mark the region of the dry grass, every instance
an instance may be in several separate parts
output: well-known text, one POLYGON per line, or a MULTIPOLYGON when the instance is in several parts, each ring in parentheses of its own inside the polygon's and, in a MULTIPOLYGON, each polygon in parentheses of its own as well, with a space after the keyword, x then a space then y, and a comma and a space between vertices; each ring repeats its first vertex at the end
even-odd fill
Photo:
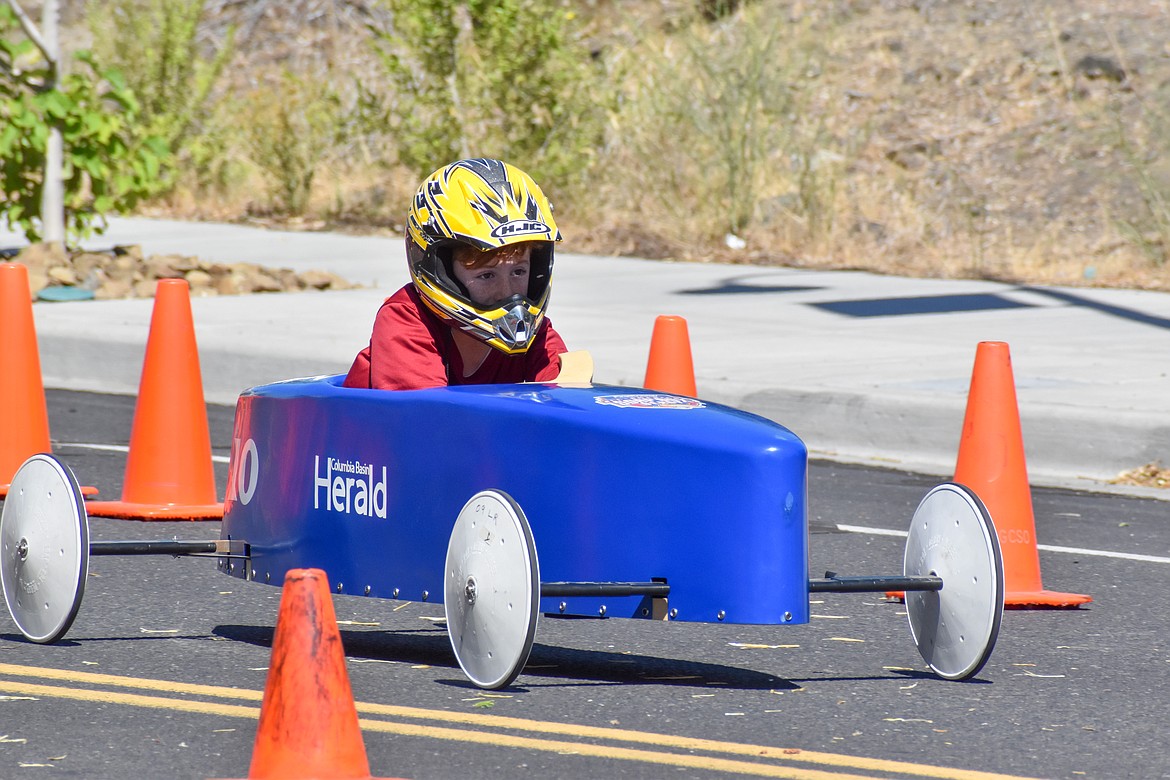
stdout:
POLYGON ((1163 468, 1159 462, 1153 462, 1122 473, 1110 482, 1115 484, 1162 488, 1170 488, 1170 469, 1163 468))
MULTIPOLYGON (((1152 209, 1151 192, 1170 198, 1170 21, 1170 0, 1066 0, 1060 3, 978 0, 742 0, 731 16, 693 24, 690 0, 582 0, 576 4, 593 46, 624 95, 586 187, 568 189, 547 181, 571 251, 832 268, 861 268, 883 273, 1170 290, 1170 215, 1152 209), (749 53, 773 36, 761 79, 737 81, 735 52, 749 53), (704 77, 710 90, 689 115, 675 116, 688 91, 698 94, 704 77), (686 52, 697 44, 717 47, 724 70, 713 72, 715 57, 689 58, 686 52), (734 160, 721 145, 737 140, 757 146, 734 160), (739 127, 725 121, 737 105, 756 111, 739 127), (724 240, 732 228, 747 245, 730 250, 724 240), (741 217, 731 218, 736 196, 750 202, 741 217), (764 93, 754 108, 748 105, 755 89, 764 93), (718 101, 723 113, 704 110, 718 101)), ((379 14, 375 2, 298 0, 284 3, 208 2, 215 14, 206 34, 213 37, 231 23, 246 24, 232 74, 253 85, 278 65, 320 74, 377 73, 362 47, 363 24, 379 14)), ((387 139, 371 137, 328 154, 327 170, 319 172, 303 225, 382 229, 397 227, 417 175, 397 168, 387 139)), ((274 220, 252 173, 213 196, 179 192, 154 208, 185 216, 274 220)))
POLYGON ((1170 3, 1078 1, 1058 4, 967 2, 860 2, 827 4, 771 3, 811 23, 826 54, 817 76, 801 83, 808 97, 807 109, 825 122, 824 147, 844 159, 834 186, 831 227, 818 233, 807 229, 807 215, 782 213, 777 221, 762 214, 743 234, 748 246, 740 252, 725 249, 715 236, 690 235, 684 242, 662 240, 661 235, 679 235, 675 225, 631 236, 619 220, 605 220, 594 249, 616 240, 618 249, 702 259, 862 268, 888 273, 1170 289, 1167 237, 1153 218, 1147 219, 1142 243, 1122 235, 1117 221, 1148 215, 1136 180, 1145 173, 1170 193, 1166 140, 1155 133, 1170 109, 1170 48, 1156 31, 1170 24, 1170 3), (1120 81, 1093 64, 1091 57, 1126 71, 1120 81), (1123 141, 1139 149, 1136 160, 1124 154, 1123 141))

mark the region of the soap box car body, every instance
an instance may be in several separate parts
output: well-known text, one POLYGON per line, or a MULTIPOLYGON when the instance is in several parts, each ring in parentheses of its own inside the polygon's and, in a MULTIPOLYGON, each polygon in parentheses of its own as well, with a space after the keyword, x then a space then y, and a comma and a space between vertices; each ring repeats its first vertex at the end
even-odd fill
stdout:
MULTIPOLYGON (((454 519, 471 496, 489 487, 512 496, 530 522, 542 581, 668 582, 671 619, 747 623, 803 623, 808 621, 806 446, 791 431, 761 417, 696 399, 645 390, 602 386, 493 385, 390 392, 341 388, 338 376, 289 381, 248 390, 238 401, 222 536, 247 540, 251 554, 249 569, 226 562, 238 576, 279 583, 290 568, 324 568, 338 593, 442 602, 445 557, 454 519)), ((541 612, 638 618, 654 616, 644 597, 543 598, 541 612)))
POLYGON ((962 485, 947 482, 928 491, 911 520, 901 576, 808 576, 807 449, 798 437, 778 423, 735 409, 675 394, 581 383, 468 386, 392 392, 341 387, 342 376, 293 379, 248 390, 238 399, 220 539, 208 541, 90 541, 84 498, 71 469, 49 453, 31 456, 16 473, 0 518, 0 578, 7 606, 23 635, 33 642, 53 643, 65 635, 81 604, 90 555, 204 555, 234 577, 280 585, 291 570, 323 569, 335 593, 443 604, 452 647, 463 671, 481 688, 503 688, 523 669, 541 614, 784 625, 808 623, 810 592, 904 592, 913 640, 927 664, 944 679, 967 679, 982 669, 996 641, 1003 611, 1003 564, 993 523, 979 497, 962 485))

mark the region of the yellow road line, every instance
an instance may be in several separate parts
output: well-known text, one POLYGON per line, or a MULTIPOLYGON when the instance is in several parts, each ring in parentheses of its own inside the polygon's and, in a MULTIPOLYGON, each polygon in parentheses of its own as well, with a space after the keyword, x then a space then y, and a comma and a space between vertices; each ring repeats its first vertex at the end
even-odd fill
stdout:
POLYGON ((262 691, 216 686, 184 683, 146 678, 139 678, 61 669, 0 663, 0 674, 22 677, 31 677, 99 685, 104 685, 225 698, 232 698, 260 702, 262 698, 262 691))
MULTIPOLYGON (((509 729, 582 738, 640 743, 657 747, 709 752, 846 768, 850 770, 917 775, 942 780, 1017 780, 1015 776, 896 761, 719 741, 621 729, 586 726, 476 713, 453 712, 384 704, 356 702, 358 713, 454 723, 481 728, 509 729)), ((0 663, 0 674, 233 699, 260 702, 262 691, 48 668, 14 665, 0 663)), ((577 743, 561 743, 495 734, 393 723, 393 733, 422 735, 445 739, 501 744, 501 739, 514 739, 541 745, 571 745, 570 753, 594 747, 577 743)), ((259 710, 235 705, 212 704, 153 697, 138 697, 144 700, 180 704, 175 709, 197 706, 230 708, 232 712, 197 709, 191 711, 238 716, 247 711, 253 718, 259 710)), ((49 690, 111 696, 129 695, 50 687, 49 690)), ((384 721, 362 720, 363 727, 384 732, 384 721)), ((0 681, 0 687, 23 685, 0 681)), ((608 748, 601 755, 611 755, 616 748, 608 748)), ((81 698, 77 695, 56 694, 70 698, 81 698)), ((547 748, 516 744, 533 749, 547 748)), ((832 774, 838 780, 845 776, 832 774)))
MULTIPOLYGON (((443 727, 365 719, 358 719, 363 730, 401 735, 556 753, 632 761, 727 773, 796 780, 877 780, 874 777, 756 763, 711 757, 655 752, 587 743, 549 740, 486 732, 469 731, 443 727)), ((39 696, 213 715, 255 719, 259 717, 260 709, 255 707, 178 699, 117 692, 80 689, 0 680, 0 691, 27 696, 39 696)))
POLYGON ((539 739, 487 732, 469 731, 440 727, 361 720, 362 727, 377 731, 385 730, 393 733, 477 743, 488 745, 521 748, 576 755, 642 762, 693 769, 793 780, 877 780, 871 775, 842 774, 837 772, 802 768, 789 765, 772 765, 705 756, 657 752, 607 745, 539 739))

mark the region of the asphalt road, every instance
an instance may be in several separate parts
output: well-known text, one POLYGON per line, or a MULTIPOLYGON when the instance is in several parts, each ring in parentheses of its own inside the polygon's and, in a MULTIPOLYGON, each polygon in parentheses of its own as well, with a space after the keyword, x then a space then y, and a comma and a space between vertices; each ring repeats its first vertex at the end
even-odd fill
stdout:
MULTIPOLYGON (((800 778, 979 778, 999 775, 1056 778, 1153 778, 1170 776, 1163 731, 1170 720, 1170 532, 1165 501, 1036 489, 1034 500, 1045 587, 1093 595, 1093 604, 1075 611, 1008 611, 994 655, 971 683, 944 682, 929 674, 913 646, 902 607, 873 595, 814 595, 812 623, 793 627, 542 619, 530 662, 513 687, 489 696, 465 682, 447 642, 439 605, 334 596, 372 774, 416 778, 628 778, 752 776, 800 778)), ((65 640, 49 647, 24 642, 6 612, 0 614, 0 777, 246 777, 280 595, 279 589, 224 577, 209 560, 163 557, 93 558, 80 614, 65 640)), ((900 570, 903 539, 881 533, 841 532, 837 524, 901 531, 933 477, 815 462, 810 475, 812 573, 893 574, 900 570)), ((118 496, 133 413, 133 398, 50 391, 48 397, 55 452, 108 499, 118 496)), ((93 539, 216 538, 217 523, 146 523, 92 519, 93 539)), ((212 405, 209 414, 220 491, 225 483, 232 409, 212 405)))

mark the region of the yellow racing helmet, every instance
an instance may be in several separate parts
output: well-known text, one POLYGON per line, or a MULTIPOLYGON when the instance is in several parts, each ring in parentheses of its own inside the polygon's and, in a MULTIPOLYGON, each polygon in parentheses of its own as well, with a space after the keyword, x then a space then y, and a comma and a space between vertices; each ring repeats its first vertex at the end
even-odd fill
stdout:
POLYGON ((520 169, 499 160, 482 158, 457 161, 436 171, 424 181, 415 195, 406 224, 406 252, 412 280, 425 305, 443 321, 509 354, 525 353, 542 321, 548 304, 555 243, 562 239, 552 215, 552 207, 535 181, 520 169), (474 303, 451 269, 453 249, 462 244, 484 251, 525 242, 533 242, 527 295, 518 295, 484 306, 474 303))

